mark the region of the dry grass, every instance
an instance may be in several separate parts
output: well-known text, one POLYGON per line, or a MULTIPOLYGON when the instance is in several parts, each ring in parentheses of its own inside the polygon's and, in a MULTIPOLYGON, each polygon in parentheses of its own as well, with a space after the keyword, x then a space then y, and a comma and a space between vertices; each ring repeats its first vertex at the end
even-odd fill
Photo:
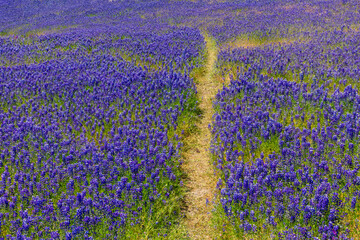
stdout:
POLYGON ((185 213, 186 217, 184 224, 187 229, 191 239, 212 239, 211 232, 211 222, 212 199, 214 195, 216 180, 211 162, 209 149, 211 138, 211 133, 208 127, 210 123, 213 114, 212 101, 218 90, 221 85, 217 83, 214 77, 214 71, 218 52, 216 44, 214 40, 205 34, 207 56, 206 65, 203 72, 197 76, 197 90, 201 100, 199 106, 203 113, 200 121, 197 126, 199 130, 197 134, 193 134, 184 140, 189 147, 189 149, 183 153, 184 159, 183 169, 187 173, 188 178, 185 184, 189 191, 186 196, 185 200, 187 208, 185 213))
POLYGON ((292 43, 296 41, 293 39, 288 39, 284 38, 280 39, 270 39, 264 42, 250 39, 244 38, 239 38, 225 45, 231 49, 240 48, 252 49, 250 48, 263 47, 269 45, 275 44, 276 45, 287 45, 292 43))
POLYGON ((349 235, 350 238, 353 239, 360 239, 360 212, 358 206, 355 210, 349 209, 345 212, 347 213, 346 217, 342 220, 342 224, 347 228, 350 230, 349 235))
POLYGON ((33 35, 42 36, 57 33, 61 32, 62 30, 73 29, 77 28, 80 25, 71 25, 67 26, 59 26, 50 28, 46 28, 38 29, 26 32, 26 36, 31 36, 33 35))

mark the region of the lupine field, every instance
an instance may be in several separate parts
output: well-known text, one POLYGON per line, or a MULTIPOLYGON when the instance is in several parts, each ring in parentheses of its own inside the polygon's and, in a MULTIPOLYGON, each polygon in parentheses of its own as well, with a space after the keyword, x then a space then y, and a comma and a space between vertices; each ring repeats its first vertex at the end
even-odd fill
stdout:
POLYGON ((360 67, 360 3, 356 0, 251 0, 185 1, 165 0, 119 1, 32 0, 12 1, 0 1, 0 239, 285 239, 360 239, 360 67), (189 174, 181 167, 187 160, 183 153, 193 146, 187 142, 189 135, 197 135, 203 112, 199 104, 204 96, 198 93, 197 85, 204 72, 212 72, 211 77, 221 86, 212 97, 212 123, 208 126, 211 136, 209 159, 216 184, 213 199, 202 199, 212 204, 209 236, 195 237, 189 234, 184 223, 191 214, 187 211, 187 201, 189 174), (215 39, 217 56, 215 69, 206 69, 209 53, 208 39, 215 39))

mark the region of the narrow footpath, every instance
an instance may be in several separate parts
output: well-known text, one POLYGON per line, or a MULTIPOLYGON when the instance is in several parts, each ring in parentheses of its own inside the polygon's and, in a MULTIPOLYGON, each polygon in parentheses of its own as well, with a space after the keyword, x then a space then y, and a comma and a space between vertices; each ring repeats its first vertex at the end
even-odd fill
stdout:
POLYGON ((221 85, 214 77, 218 50, 215 40, 204 33, 206 44, 207 56, 205 64, 205 73, 196 80, 196 85, 200 101, 199 107, 201 108, 203 114, 198 125, 199 132, 185 139, 190 147, 188 151, 184 152, 184 162, 183 167, 189 178, 186 183, 187 187, 189 191, 185 199, 187 207, 186 217, 184 223, 191 239, 211 239, 213 230, 211 228, 211 211, 213 207, 212 203, 216 186, 216 180, 211 162, 209 148, 210 148, 211 134, 209 127, 214 111, 212 105, 212 101, 221 85))

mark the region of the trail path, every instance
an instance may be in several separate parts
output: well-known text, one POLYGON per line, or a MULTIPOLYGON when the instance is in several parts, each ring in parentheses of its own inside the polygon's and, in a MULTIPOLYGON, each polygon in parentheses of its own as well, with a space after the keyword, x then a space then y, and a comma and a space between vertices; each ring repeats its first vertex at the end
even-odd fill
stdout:
POLYGON ((197 89, 200 100, 200 107, 203 113, 201 120, 198 124, 199 132, 190 136, 186 140, 190 147, 190 149, 184 153, 185 160, 183 166, 184 169, 187 173, 189 178, 186 184, 189 190, 185 200, 188 207, 186 214, 185 225, 189 233, 191 239, 211 239, 211 234, 212 230, 210 225, 212 205, 216 184, 213 168, 211 162, 209 148, 210 148, 211 134, 210 130, 208 126, 211 122, 214 111, 212 105, 212 101, 221 85, 215 78, 214 75, 218 51, 215 40, 204 34, 206 45, 207 56, 205 68, 205 72, 201 77, 197 78, 197 89))

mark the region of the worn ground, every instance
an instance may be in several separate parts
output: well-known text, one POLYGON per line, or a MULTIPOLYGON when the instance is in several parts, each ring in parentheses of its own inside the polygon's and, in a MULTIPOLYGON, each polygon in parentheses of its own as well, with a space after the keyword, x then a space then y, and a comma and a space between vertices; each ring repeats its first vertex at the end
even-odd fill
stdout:
POLYGON ((186 140, 189 148, 183 155, 185 160, 183 166, 188 178, 185 184, 189 190, 185 200, 187 208, 185 213, 186 217, 184 223, 191 239, 212 239, 211 234, 212 231, 210 222, 211 220, 211 211, 213 208, 212 202, 216 185, 216 180, 210 158, 210 154, 209 150, 210 146, 211 136, 209 125, 214 112, 212 106, 212 101, 221 85, 214 76, 218 50, 214 39, 210 38, 207 34, 204 34, 206 45, 206 62, 203 74, 195 79, 197 89, 200 100, 200 108, 202 112, 201 120, 198 123, 198 132, 189 136, 186 140))

